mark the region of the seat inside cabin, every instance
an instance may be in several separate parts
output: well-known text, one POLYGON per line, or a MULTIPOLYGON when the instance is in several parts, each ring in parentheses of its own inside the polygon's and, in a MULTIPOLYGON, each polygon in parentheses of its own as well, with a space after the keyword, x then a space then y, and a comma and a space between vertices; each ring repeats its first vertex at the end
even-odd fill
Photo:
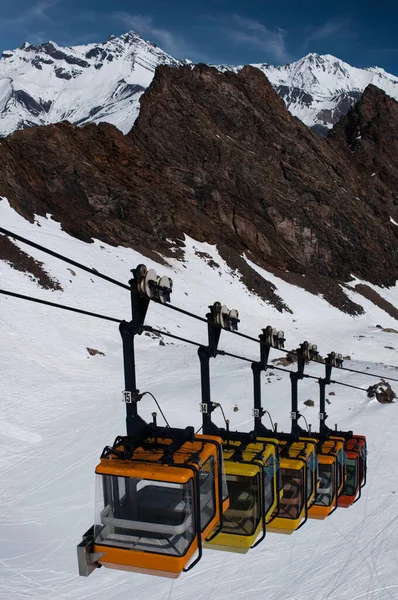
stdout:
POLYGON ((126 493, 111 504, 107 504, 101 512, 100 519, 103 526, 100 533, 101 543, 108 545, 125 548, 180 556, 184 554, 195 536, 195 524, 192 509, 192 499, 179 488, 168 487, 156 485, 146 485, 132 494, 126 493))
POLYGON ((330 506, 332 502, 333 498, 333 478, 332 465, 323 465, 319 464, 319 483, 316 497, 315 504, 319 506, 330 506))
POLYGON ((253 535, 258 525, 260 518, 260 494, 259 481, 258 477, 235 476, 227 475, 230 504, 224 515, 223 533, 231 533, 239 535, 253 535))
POLYGON ((303 486, 302 471, 296 471, 289 469, 281 469, 283 489, 283 494, 280 500, 279 512, 277 516, 283 518, 295 519, 299 518, 303 503, 303 486))

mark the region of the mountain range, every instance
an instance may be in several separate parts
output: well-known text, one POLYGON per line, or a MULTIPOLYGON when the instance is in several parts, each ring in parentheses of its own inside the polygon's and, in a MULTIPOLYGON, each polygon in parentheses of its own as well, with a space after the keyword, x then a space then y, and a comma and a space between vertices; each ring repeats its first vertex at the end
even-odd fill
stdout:
MULTIPOLYGON (((190 62, 174 58, 150 42, 146 41, 135 32, 131 31, 119 37, 110 36, 107 42, 64 48, 51 41, 37 46, 25 42, 19 49, 4 52, 0 61, 0 135, 4 136, 17 129, 34 125, 43 125, 67 120, 76 125, 103 121, 116 125, 124 134, 130 130, 139 112, 139 98, 152 80, 155 69, 158 65, 181 66, 190 62)), ((377 67, 362 69, 356 68, 330 55, 309 54, 296 62, 277 67, 264 63, 253 65, 265 74, 292 114, 320 134, 325 134, 338 120, 361 96, 367 85, 372 84, 383 90, 393 98, 398 99, 398 78, 377 67)), ((216 69, 238 72, 242 67, 220 64, 216 69)))

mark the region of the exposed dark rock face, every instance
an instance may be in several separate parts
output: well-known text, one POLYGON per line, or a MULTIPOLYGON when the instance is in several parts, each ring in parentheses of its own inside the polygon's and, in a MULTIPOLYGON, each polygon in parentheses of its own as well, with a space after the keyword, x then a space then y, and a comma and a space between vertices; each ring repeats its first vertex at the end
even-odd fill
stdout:
POLYGON ((62 287, 58 281, 47 273, 43 268, 43 263, 35 260, 29 255, 22 251, 20 248, 4 235, 0 235, 0 260, 5 260, 13 268, 19 271, 26 273, 31 279, 35 279, 40 286, 45 289, 58 290, 62 290, 62 287))
POLYGON ((56 77, 65 79, 70 80, 72 77, 71 73, 62 68, 57 68, 56 67, 55 72, 56 77))
MULTIPOLYGON (((265 77, 256 69, 246 66, 238 75, 228 72, 221 74, 205 65, 193 69, 160 67, 152 85, 143 97, 140 115, 131 133, 134 145, 160 165, 165 165, 167 178, 185 192, 186 200, 207 216, 209 221, 183 225, 186 231, 203 238, 202 227, 207 229, 205 237, 219 240, 222 235, 230 246, 243 248, 249 256, 278 268, 304 273, 314 273, 348 279, 351 271, 368 280, 391 284, 397 277, 398 267, 395 263, 396 232, 390 222, 391 200, 386 204, 378 194, 369 205, 367 184, 363 182, 352 160, 347 158, 346 143, 337 145, 315 138, 303 124, 289 114, 265 77), (387 260, 393 271, 388 274, 379 260, 387 260)), ((398 124, 398 104, 390 99, 390 109, 398 124)))
MULTIPOLYGON (((84 68, 90 66, 88 62, 83 60, 79 58, 66 53, 57 48, 50 42, 39 45, 40 46, 34 47, 37 51, 41 51, 56 60, 63 60, 67 63, 71 65, 77 65, 84 68)), ((29 45, 23 48, 28 51, 32 48, 29 45)))
POLYGON ((355 164, 369 195, 368 199, 373 206, 393 204, 391 208, 397 216, 398 195, 398 104, 377 87, 370 85, 366 89, 360 101, 339 122, 330 133, 330 141, 338 147, 345 147, 346 152, 355 164))
MULTIPOLYGON (((353 91, 349 92, 344 92, 331 99, 334 103, 334 109, 323 110, 318 113, 317 118, 321 120, 332 124, 336 124, 342 116, 346 114, 349 110, 355 103, 355 102, 361 98, 361 93, 357 91, 353 91)), ((312 131, 314 131, 315 127, 312 127, 312 131)))
MULTIPOLYGON (((199 240, 217 243, 233 268, 243 253, 261 266, 302 275, 309 281, 329 281, 331 302, 352 313, 359 313, 361 307, 351 306, 338 284, 352 273, 363 279, 382 285, 392 284, 398 277, 396 254, 398 228, 389 221, 391 215, 398 222, 397 195, 398 153, 396 147, 398 128, 398 104, 376 88, 370 88, 359 103, 334 129, 329 139, 316 138, 308 128, 290 114, 266 78, 258 69, 246 67, 237 74, 199 65, 177 68, 159 66, 152 84, 141 100, 141 111, 133 130, 125 137, 111 125, 87 125, 80 129, 65 123, 16 132, 1 142, 0 149, 0 194, 6 196, 16 209, 30 219, 36 214, 52 213, 68 232, 88 241, 93 237, 115 244, 131 245, 148 255, 155 250, 167 254, 170 245, 167 239, 180 240, 184 232, 199 240), (363 139, 357 139, 359 126, 363 139)), ((279 302, 271 286, 263 292, 272 302, 279 302)))
POLYGON ((308 93, 301 89, 284 85, 280 85, 275 88, 278 94, 285 102, 288 107, 291 102, 299 102, 307 107, 310 106, 313 101, 313 97, 308 93))
POLYGON ((355 291, 358 292, 377 306, 383 310, 392 317, 398 321, 398 309, 385 299, 377 293, 374 289, 367 285, 363 284, 357 284, 355 287, 355 291))

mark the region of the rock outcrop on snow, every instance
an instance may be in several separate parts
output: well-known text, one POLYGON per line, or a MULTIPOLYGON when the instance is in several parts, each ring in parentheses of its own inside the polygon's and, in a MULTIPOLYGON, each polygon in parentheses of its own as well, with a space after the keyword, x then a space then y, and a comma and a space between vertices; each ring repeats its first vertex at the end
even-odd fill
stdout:
POLYGON ((393 403, 396 396, 395 392, 392 389, 390 384, 383 380, 378 383, 371 386, 367 389, 367 394, 370 399, 376 397, 377 401, 384 404, 389 403, 393 403))

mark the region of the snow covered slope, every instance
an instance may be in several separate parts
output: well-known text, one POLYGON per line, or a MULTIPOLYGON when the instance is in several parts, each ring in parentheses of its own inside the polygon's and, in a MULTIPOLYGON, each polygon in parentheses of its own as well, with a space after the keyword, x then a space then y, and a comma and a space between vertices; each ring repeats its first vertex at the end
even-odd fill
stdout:
MULTIPOLYGON (((398 495, 398 404, 383 405, 368 399, 365 393, 333 385, 328 408, 331 423, 369 436, 369 476, 361 501, 348 509, 340 509, 324 521, 311 521, 290 537, 270 533, 260 546, 245 556, 207 551, 197 567, 175 581, 101 569, 86 579, 77 577, 76 544, 93 521, 94 469, 103 447, 125 431, 121 345, 117 325, 0 295, 0 392, 2 400, 0 419, 1 466, 0 471, 0 597, 9 600, 99 600, 120 600, 124 595, 142 600, 223 599, 250 597, 255 600, 387 600, 397 597, 398 495), (86 347, 97 349, 106 355, 90 356, 86 347)), ((353 318, 331 307, 323 300, 259 270, 278 286, 278 292, 295 312, 281 314, 249 292, 219 256, 216 248, 187 238, 184 262, 170 261, 170 268, 142 258, 135 250, 111 247, 98 242, 89 245, 66 235, 52 219, 37 218, 33 225, 14 212, 5 200, 0 200, 1 225, 125 282, 130 278, 130 269, 142 261, 174 279, 172 303, 204 315, 209 304, 218 299, 240 310, 240 330, 254 336, 269 323, 285 330, 289 349, 305 339, 317 342, 322 355, 333 349, 352 355, 345 365, 398 378, 398 334, 375 327, 398 329, 396 321, 353 291, 352 298, 365 307, 366 314, 353 318)), ((137 340, 138 386, 155 394, 171 424, 200 426, 199 364, 195 348, 178 343, 159 345, 160 341, 144 335, 137 340)), ((129 293, 18 243, 22 249, 44 263, 44 268, 62 284, 63 291, 45 291, 30 277, 0 260, 1 288, 129 320, 129 293)), ((213 399, 221 402, 233 428, 251 429, 252 382, 250 365, 220 356, 212 364, 213 399)), ((289 429, 289 377, 276 371, 263 381, 264 402, 281 429, 289 429)), ((206 333, 204 325, 157 305, 150 306, 147 323, 205 343, 206 333)), ((224 333, 219 348, 258 359, 258 345, 224 333)), ((302 405, 307 398, 317 399, 317 382, 304 380, 300 386, 300 409, 309 423, 316 424, 317 409, 302 405)), ((366 389, 376 379, 339 371, 334 378, 366 389)), ((391 302, 398 303, 398 288, 376 290, 391 302)), ((155 407, 150 400, 142 400, 142 415, 147 418, 155 407)), ((319 376, 323 368, 314 365, 308 372, 319 376)))
MULTIPOLYGON (((125 133, 129 131, 139 112, 139 98, 151 81, 156 67, 161 64, 178 65, 185 64, 190 61, 175 59, 150 42, 144 40, 136 33, 131 31, 119 37, 112 36, 104 43, 62 48, 52 41, 37 47, 26 42, 18 49, 4 52, 0 62, 0 135, 4 136, 19 128, 58 122, 66 119, 75 124, 104 121, 114 124, 125 133)), ((338 120, 361 95, 366 86, 371 83, 379 87, 392 97, 398 100, 398 78, 377 67, 362 69, 356 68, 330 55, 309 54, 299 61, 277 67, 263 63, 254 65, 264 72, 286 104, 291 113, 299 118, 307 125, 324 133, 338 120)), ((223 70, 237 70, 242 67, 220 65, 216 68, 223 70)))
POLYGON ((118 38, 111 36, 106 43, 62 48, 53 41, 37 46, 26 43, 16 50, 4 52, 0 63, 0 135, 7 135, 13 131, 27 126, 48 124, 68 120, 75 124, 105 121, 113 124, 127 134, 139 113, 139 98, 152 79, 155 68, 160 64, 178 65, 182 63, 165 53, 154 44, 145 41, 137 34, 130 32, 118 38))

